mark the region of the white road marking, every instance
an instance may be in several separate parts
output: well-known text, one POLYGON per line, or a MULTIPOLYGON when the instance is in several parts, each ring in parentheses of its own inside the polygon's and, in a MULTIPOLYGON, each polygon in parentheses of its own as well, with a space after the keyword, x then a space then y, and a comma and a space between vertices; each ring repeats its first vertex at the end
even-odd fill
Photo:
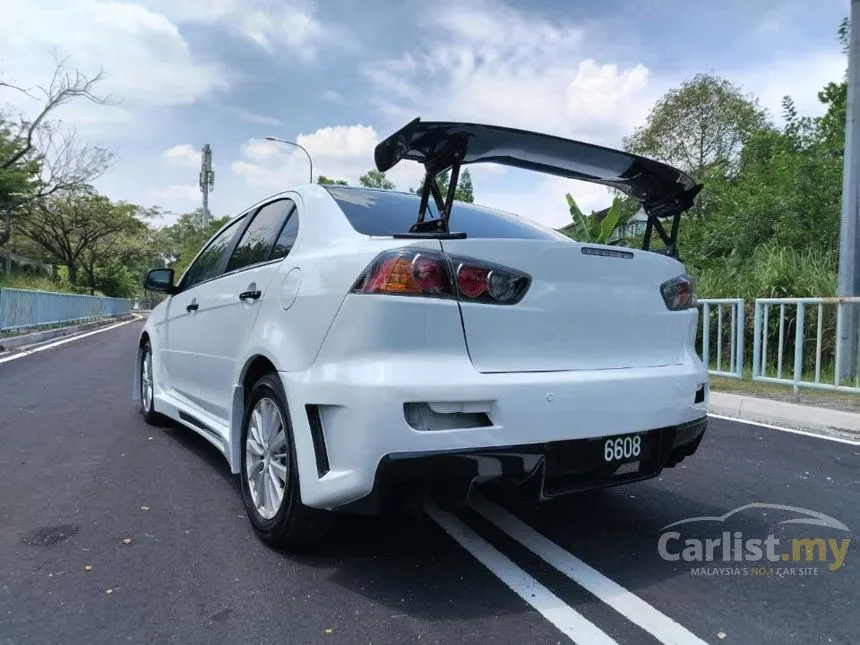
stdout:
POLYGON ((708 417, 744 424, 796 434, 815 438, 828 440, 855 446, 860 446, 860 441, 818 433, 768 424, 727 416, 709 413, 708 417))
POLYGON ((101 328, 88 332, 64 338, 58 341, 32 349, 13 354, 11 356, 0 358, 0 364, 18 359, 59 346, 84 338, 111 330, 141 319, 140 315, 132 314, 136 317, 132 319, 101 328))
POLYGON ((508 511, 480 496, 474 495, 471 507, 509 536, 628 619, 665 644, 706 645, 705 641, 696 636, 678 623, 621 586, 560 547, 508 511))
POLYGON ((617 642, 571 607, 566 604, 549 590, 453 515, 432 505, 427 505, 424 510, 440 527, 516 594, 573 641, 593 645, 618 645, 617 642))

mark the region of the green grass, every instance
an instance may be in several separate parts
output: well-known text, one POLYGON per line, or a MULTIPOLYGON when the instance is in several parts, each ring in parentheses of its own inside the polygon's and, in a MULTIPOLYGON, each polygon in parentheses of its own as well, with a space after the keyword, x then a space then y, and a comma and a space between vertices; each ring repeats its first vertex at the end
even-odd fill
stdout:
POLYGON ((100 296, 104 294, 97 290, 95 294, 90 294, 90 290, 85 287, 74 288, 66 280, 56 280, 44 275, 34 275, 23 273, 16 273, 14 272, 10 275, 0 272, 0 287, 19 289, 44 291, 62 293, 70 293, 100 296))
POLYGON ((796 397, 791 385, 785 385, 741 379, 711 376, 710 381, 712 390, 716 392, 722 392, 795 403, 812 406, 860 413, 860 395, 855 393, 801 388, 796 397))
POLYGON ((10 275, 5 274, 0 274, 0 287, 22 289, 36 290, 58 292, 72 292, 69 288, 55 282, 49 278, 41 276, 33 276, 25 274, 14 274, 10 275))

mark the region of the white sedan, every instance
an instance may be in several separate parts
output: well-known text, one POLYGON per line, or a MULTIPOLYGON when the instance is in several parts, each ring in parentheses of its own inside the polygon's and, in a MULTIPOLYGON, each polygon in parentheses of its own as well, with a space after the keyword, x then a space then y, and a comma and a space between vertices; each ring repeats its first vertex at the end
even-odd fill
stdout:
POLYGON ((530 132, 476 124, 422 122, 416 119, 377 146, 376 167, 384 171, 404 159, 423 163, 427 176, 420 194, 331 185, 301 185, 271 196, 235 217, 211 238, 177 282, 171 269, 151 269, 145 287, 169 296, 151 312, 140 335, 133 392, 148 423, 172 419, 198 432, 222 452, 233 474, 239 475, 249 520, 262 539, 279 547, 295 547, 323 535, 334 512, 376 513, 394 496, 428 496, 443 503, 466 503, 475 485, 496 485, 528 500, 539 501, 564 494, 650 478, 696 451, 707 426, 708 375, 695 350, 697 314, 693 284, 676 256, 677 220, 701 188, 686 175, 668 166, 619 151, 530 132), (517 216, 452 200, 461 165, 493 162, 612 186, 639 200, 649 217, 645 250, 656 232, 666 244, 662 252, 581 243, 517 216), (434 177, 451 169, 451 196, 441 195, 434 177))

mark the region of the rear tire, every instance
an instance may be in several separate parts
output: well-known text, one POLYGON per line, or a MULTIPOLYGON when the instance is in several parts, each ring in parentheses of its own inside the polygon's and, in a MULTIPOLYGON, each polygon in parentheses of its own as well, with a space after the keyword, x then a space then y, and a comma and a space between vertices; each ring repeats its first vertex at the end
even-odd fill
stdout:
POLYGON ((169 420, 164 416, 154 410, 154 403, 155 381, 152 357, 152 348, 149 340, 145 340, 141 348, 140 354, 141 358, 138 367, 139 372, 140 388, 139 394, 140 398, 140 411, 144 419, 148 424, 156 426, 163 426, 167 425, 169 420))
POLYGON ((331 526, 332 514, 327 511, 310 508, 302 504, 292 426, 283 386, 276 374, 270 373, 260 378, 251 388, 246 401, 241 428, 241 463, 240 476, 244 505, 253 528, 262 541, 276 548, 293 549, 309 544, 323 537, 331 526))

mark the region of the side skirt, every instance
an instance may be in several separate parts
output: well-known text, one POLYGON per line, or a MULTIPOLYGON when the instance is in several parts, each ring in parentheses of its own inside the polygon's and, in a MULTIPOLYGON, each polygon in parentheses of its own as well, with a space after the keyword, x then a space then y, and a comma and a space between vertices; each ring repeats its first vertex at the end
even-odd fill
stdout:
POLYGON ((228 446, 228 428, 210 418, 204 413, 195 409, 191 406, 184 405, 166 393, 158 393, 154 398, 154 407, 156 411, 191 429, 208 441, 220 451, 228 461, 229 467, 228 446))

